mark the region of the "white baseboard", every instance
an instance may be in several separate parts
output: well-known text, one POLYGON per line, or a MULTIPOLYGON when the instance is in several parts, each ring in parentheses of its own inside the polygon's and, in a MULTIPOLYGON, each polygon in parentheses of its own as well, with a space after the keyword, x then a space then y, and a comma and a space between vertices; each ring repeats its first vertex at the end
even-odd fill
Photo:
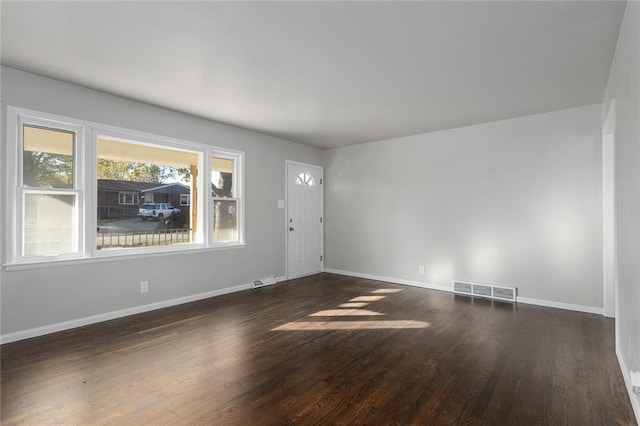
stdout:
MULTIPOLYGON (((348 271, 324 268, 324 272, 347 276, 369 279, 388 282, 442 291, 453 292, 452 287, 407 280, 373 275, 348 271)), ((603 308, 579 305, 529 298, 521 297, 517 296, 517 303, 529 304, 534 305, 574 311, 604 315, 603 308)))
POLYGON ((632 392, 632 388, 629 373, 631 372, 627 367, 623 357, 616 343, 616 354, 618 361, 619 365, 621 369, 627 391, 628 392, 632 407, 636 418, 636 422, 640 425, 640 396, 636 395, 632 392))
POLYGON ((277 283, 285 281, 287 281, 287 277, 285 276, 279 276, 281 277, 276 277, 275 279, 277 283))
POLYGON ((361 273, 325 268, 323 272, 341 275, 361 278, 380 281, 388 282, 396 284, 405 285, 441 291, 451 292, 452 288, 451 287, 432 284, 389 277, 385 277, 361 273))
MULTIPOLYGON (((62 322, 11 333, 0 335, 0 343, 3 344, 62 331, 114 319, 168 307, 240 291, 247 290, 252 288, 251 284, 243 284, 235 286, 168 300, 105 313, 62 322)), ((285 277, 278 277, 277 281, 283 281, 285 277)))
POLYGON ((559 302, 538 299, 522 297, 517 296, 517 302, 525 304, 561 309, 580 312, 604 315, 604 309, 600 307, 595 307, 582 305, 578 305, 559 302))

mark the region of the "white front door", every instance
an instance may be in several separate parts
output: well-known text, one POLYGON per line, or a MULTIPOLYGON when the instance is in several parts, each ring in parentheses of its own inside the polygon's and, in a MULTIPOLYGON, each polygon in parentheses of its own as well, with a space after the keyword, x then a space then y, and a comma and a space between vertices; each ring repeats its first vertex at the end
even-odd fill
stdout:
POLYGON ((289 279, 321 272, 322 268, 322 231, 323 227, 322 208, 322 171, 321 167, 292 162, 287 162, 287 275, 289 279))

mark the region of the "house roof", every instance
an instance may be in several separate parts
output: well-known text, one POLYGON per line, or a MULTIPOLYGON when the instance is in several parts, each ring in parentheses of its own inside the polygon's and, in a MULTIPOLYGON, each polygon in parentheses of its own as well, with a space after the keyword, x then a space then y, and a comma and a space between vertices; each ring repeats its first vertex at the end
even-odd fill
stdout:
POLYGON ((138 182, 126 181, 107 179, 98 179, 98 191, 126 191, 135 192, 154 193, 177 194, 185 194, 190 193, 190 187, 180 183, 158 184, 160 183, 138 182))
MULTIPOLYGON (((98 191, 123 191, 149 193, 178 194, 189 194, 191 190, 189 186, 176 182, 167 184, 163 184, 143 182, 136 182, 105 179, 98 179, 98 191)), ((213 184, 212 185, 212 193, 214 197, 230 197, 231 193, 220 188, 213 184)))
POLYGON ((143 192, 151 188, 157 187, 159 183, 140 182, 124 181, 120 180, 106 179, 98 179, 97 186, 98 191, 124 191, 139 192, 143 192))
POLYGON ((189 186, 179 183, 170 183, 168 184, 164 184, 151 188, 143 190, 142 192, 149 193, 155 193, 176 194, 186 194, 190 193, 191 189, 189 186))

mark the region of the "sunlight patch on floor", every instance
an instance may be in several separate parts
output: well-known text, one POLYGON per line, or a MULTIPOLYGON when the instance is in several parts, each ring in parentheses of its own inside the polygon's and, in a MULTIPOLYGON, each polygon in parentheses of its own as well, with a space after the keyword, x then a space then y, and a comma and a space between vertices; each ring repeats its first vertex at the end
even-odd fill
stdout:
POLYGON ((360 308, 369 305, 369 303, 361 302, 351 302, 347 303, 343 303, 338 306, 341 308, 360 308))
POLYGON ((368 310, 362 309, 334 309, 330 310, 322 310, 315 313, 308 315, 312 317, 319 316, 370 316, 385 315, 385 314, 368 310))
POLYGON ((404 320, 384 320, 382 321, 333 321, 311 322, 291 322, 275 328, 270 331, 294 331, 317 330, 354 330, 377 329, 420 329, 429 327, 430 324, 422 321, 404 320))
MULTIPOLYGON (((330 320, 326 321, 304 321, 290 322, 272 329, 271 331, 321 330, 363 330, 386 329, 418 329, 427 327, 431 324, 422 321, 408 320, 371 320, 367 321, 357 320, 352 321, 336 320, 330 320)), ((347 317, 370 316, 386 316, 387 314, 365 309, 358 309, 371 304, 370 302, 375 302, 380 301, 386 298, 386 294, 392 294, 402 292, 400 289, 383 288, 374 290, 369 293, 376 295, 366 295, 354 297, 347 302, 339 304, 339 309, 331 309, 321 310, 308 315, 310 317, 347 317)))
POLYGON ((383 299, 387 296, 359 296, 348 300, 351 302, 369 302, 378 301, 383 299))

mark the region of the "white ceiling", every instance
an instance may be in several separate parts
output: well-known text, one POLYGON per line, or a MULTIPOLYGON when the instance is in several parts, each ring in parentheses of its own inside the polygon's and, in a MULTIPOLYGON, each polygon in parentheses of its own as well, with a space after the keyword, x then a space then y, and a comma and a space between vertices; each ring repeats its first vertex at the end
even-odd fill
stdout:
POLYGON ((545 2, 53 2, 2 2, 2 64, 318 147, 327 148, 427 132, 601 102, 625 6, 619 2, 545 2))

